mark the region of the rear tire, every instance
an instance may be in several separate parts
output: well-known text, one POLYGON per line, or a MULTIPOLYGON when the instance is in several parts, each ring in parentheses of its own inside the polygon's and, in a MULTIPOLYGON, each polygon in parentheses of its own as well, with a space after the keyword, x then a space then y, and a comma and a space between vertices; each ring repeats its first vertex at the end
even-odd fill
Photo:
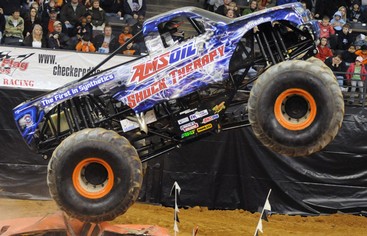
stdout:
POLYGON ((316 64, 304 61, 293 60, 282 62, 271 67, 258 78, 251 92, 248 104, 249 116, 249 120, 255 134, 262 143, 274 151, 289 156, 304 156, 309 155, 320 150, 333 140, 342 124, 344 113, 344 101, 338 84, 335 78, 327 69, 316 64))
POLYGON ((131 145, 127 139, 117 134, 116 132, 99 128, 87 129, 74 133, 63 141, 54 151, 48 166, 48 172, 47 181, 51 195, 61 209, 70 216, 86 222, 94 222, 109 221, 126 212, 130 206, 134 203, 138 196, 142 182, 142 165, 135 148, 131 145))

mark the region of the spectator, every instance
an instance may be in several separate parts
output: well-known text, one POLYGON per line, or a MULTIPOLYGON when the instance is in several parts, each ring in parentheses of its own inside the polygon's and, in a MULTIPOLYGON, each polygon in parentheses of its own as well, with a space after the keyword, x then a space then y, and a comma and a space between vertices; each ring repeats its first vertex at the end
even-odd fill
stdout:
POLYGON ((357 48, 357 49, 361 49, 359 48, 363 45, 367 45, 366 36, 363 34, 359 34, 356 38, 354 44, 357 48))
POLYGON ((37 15, 38 13, 36 9, 35 8, 31 8, 30 7, 29 12, 24 20, 24 29, 23 33, 24 37, 29 35, 32 33, 34 25, 37 24, 41 25, 42 23, 38 16, 37 15))
POLYGON ((216 1, 214 0, 204 0, 203 8, 206 10, 213 12, 214 12, 214 5, 216 1))
POLYGON ((348 18, 347 17, 347 8, 343 5, 339 7, 337 11, 339 11, 341 14, 341 19, 345 22, 347 22, 348 18))
POLYGON ((232 1, 233 0, 224 0, 224 4, 218 7, 216 11, 215 11, 216 13, 224 16, 226 15, 226 11, 229 9, 234 10, 236 10, 237 7, 233 7, 230 5, 232 1))
POLYGON ((354 3, 352 6, 348 15, 348 20, 352 22, 360 23, 365 21, 365 18, 362 11, 361 10, 360 5, 358 3, 354 3))
POLYGON ((342 17, 341 12, 337 11, 334 15, 332 21, 331 19, 330 23, 334 29, 335 33, 339 33, 342 29, 342 27, 346 22, 340 17, 342 17))
POLYGON ((319 19, 324 16, 328 16, 329 18, 333 18, 332 17, 337 10, 338 12, 339 7, 342 6, 346 6, 346 0, 332 0, 334 1, 326 0, 317 0, 317 1, 315 5, 315 18, 319 19))
POLYGON ((331 47, 335 50, 347 50, 349 47, 352 42, 353 44, 353 38, 351 34, 350 33, 350 28, 351 28, 349 24, 348 23, 343 25, 342 30, 337 36, 336 44, 335 47, 331 47))
POLYGON ((254 12, 257 11, 258 4, 257 0, 252 0, 249 6, 249 8, 245 8, 242 13, 242 15, 246 15, 254 12))
POLYGON ((124 22, 130 25, 136 24, 137 22, 138 16, 141 15, 145 17, 146 11, 146 0, 124 0, 124 22))
POLYGON ((100 2, 102 9, 104 9, 106 13, 106 16, 119 17, 123 16, 123 0, 105 0, 100 2))
POLYGON ((91 25, 92 23, 93 29, 93 30, 97 30, 102 31, 107 21, 106 14, 104 10, 100 7, 100 1, 98 0, 93 0, 92 3, 92 7, 89 8, 88 11, 91 16, 92 20, 91 25))
POLYGON ((43 23, 44 35, 48 35, 54 32, 54 23, 59 20, 57 18, 57 13, 55 9, 50 9, 49 13, 49 17, 47 18, 43 18, 46 20, 43 23))
POLYGON ((258 9, 261 10, 265 9, 269 5, 272 3, 272 0, 258 0, 258 9))
POLYGON ((342 57, 346 64, 347 65, 349 66, 350 63, 354 62, 357 56, 355 53, 356 52, 356 48, 355 45, 351 44, 348 49, 342 52, 342 57))
POLYGON ((46 48, 46 40, 44 36, 43 35, 43 30, 41 25, 39 24, 35 24, 33 28, 32 33, 26 36, 23 43, 25 47, 26 46, 37 48, 46 48))
POLYGON ((65 24, 66 28, 68 29, 68 33, 72 36, 73 36, 73 29, 78 22, 81 16, 85 15, 86 11, 86 7, 82 4, 77 1, 79 0, 72 0, 61 8, 60 17, 62 23, 65 24))
POLYGON ((5 44, 14 45, 22 45, 23 40, 24 38, 23 34, 24 28, 24 21, 22 17, 20 17, 20 10, 18 9, 14 9, 12 15, 8 17, 6 21, 5 28, 4 42, 5 44))
POLYGON ((72 42, 69 36, 66 34, 62 32, 62 23, 59 21, 55 21, 53 27, 54 25, 54 28, 53 33, 49 34, 48 39, 48 47, 52 49, 71 49, 75 47, 72 46, 72 42))
MULTIPOLYGON (((123 31, 119 36, 119 41, 120 45, 121 45, 125 44, 127 40, 131 39, 133 36, 131 33, 131 28, 128 24, 127 26, 124 26, 123 31)), ((123 50, 123 54, 128 55, 139 55, 140 53, 135 50, 134 49, 134 43, 132 42, 127 45, 125 50, 123 50)))
POLYGON ((363 103, 363 91, 364 81, 366 80, 366 76, 367 72, 365 68, 362 64, 362 62, 364 59, 360 56, 358 56, 355 61, 355 63, 351 63, 347 71, 346 78, 347 76, 348 85, 350 82, 351 88, 351 95, 348 101, 350 104, 354 103, 354 98, 358 96, 355 92, 357 87, 358 87, 359 92, 359 103, 363 103))
POLYGON ((315 56, 315 57, 321 59, 319 60, 325 61, 326 58, 333 56, 333 52, 332 51, 328 46, 328 39, 324 37, 322 39, 321 37, 320 44, 317 46, 318 52, 315 56))
POLYGON ((76 46, 76 51, 87 52, 95 52, 96 50, 95 46, 93 44, 90 40, 90 36, 86 34, 82 37, 82 38, 78 43, 76 46))
POLYGON ((362 45, 360 49, 355 52, 355 53, 357 56, 361 56, 363 60, 362 59, 362 64, 365 65, 367 64, 367 45, 362 45))
POLYGON ((226 16, 229 18, 236 18, 236 14, 235 14, 234 10, 230 9, 227 9, 226 12, 226 16))
POLYGON ((344 87, 345 74, 347 70, 347 67, 341 55, 339 54, 336 55, 332 57, 331 57, 330 57, 325 60, 325 64, 332 70, 336 77, 338 81, 340 87, 342 91, 346 91, 348 89, 344 87))
POLYGON ((110 53, 114 51, 118 48, 119 44, 118 42, 118 38, 113 35, 111 26, 107 25, 106 25, 104 29, 103 33, 96 35, 93 40, 93 43, 95 47, 99 53, 110 53))
POLYGON ((335 30, 334 29, 330 23, 330 18, 328 16, 324 16, 322 20, 323 21, 319 23, 320 31, 320 38, 330 38, 330 36, 335 34, 335 30))
POLYGON ((301 0, 300 2, 303 4, 306 9, 307 9, 313 14, 315 13, 316 3, 320 1, 318 0, 301 0))
MULTIPOLYGON (((35 1, 31 3, 29 8, 28 9, 34 8, 35 9, 36 9, 38 19, 41 20, 42 18, 43 10, 38 3, 38 2, 35 1)), ((28 10, 24 12, 28 13, 30 11, 28 10)))
MULTIPOLYGON (((79 3, 83 4, 86 8, 88 8, 92 7, 92 0, 79 0, 79 3)), ((103 1, 105 0, 101 0, 103 1)))
POLYGON ((45 1, 43 4, 43 10, 44 8, 42 15, 42 21, 44 22, 48 20, 50 12, 53 11, 54 11, 58 14, 56 15, 59 16, 61 8, 61 6, 58 6, 55 0, 50 0, 46 3, 45 1))
POLYGON ((77 36, 78 40, 81 40, 85 34, 86 35, 91 39, 93 38, 93 28, 91 24, 88 21, 86 16, 82 16, 76 27, 77 32, 77 36))
MULTIPOLYGON (((146 53, 147 49, 145 43, 144 38, 142 34, 140 34, 134 41, 134 49, 139 51, 141 53, 146 53)), ((145 17, 143 15, 139 15, 141 16, 138 16, 138 22, 132 26, 132 33, 134 36, 139 33, 142 29, 144 21, 145 21, 145 17)))

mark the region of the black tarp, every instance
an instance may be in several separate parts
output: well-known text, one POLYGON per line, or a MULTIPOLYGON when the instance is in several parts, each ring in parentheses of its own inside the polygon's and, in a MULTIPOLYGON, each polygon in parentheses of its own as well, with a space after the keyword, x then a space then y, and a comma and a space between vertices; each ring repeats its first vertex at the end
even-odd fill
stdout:
MULTIPOLYGON (((150 161, 141 196, 141 201, 159 203, 172 207, 174 198, 170 194, 173 183, 177 181, 182 188, 179 200, 180 206, 207 206, 211 209, 232 209, 239 208, 254 212, 263 206, 268 190, 272 189, 270 200, 273 212, 285 214, 297 214, 306 215, 334 213, 338 211, 349 213, 365 213, 367 206, 367 110, 360 108, 347 107, 343 125, 336 139, 322 151, 307 157, 290 158, 275 154, 267 149, 254 137, 250 127, 220 133, 195 142, 150 161)), ((24 143, 15 127, 11 112, 12 108, 24 100, 39 94, 40 92, 13 90, 0 90, 0 98, 2 102, 0 126, 0 196, 17 198, 38 199, 49 198, 46 182, 47 161, 42 156, 32 153, 24 143)))

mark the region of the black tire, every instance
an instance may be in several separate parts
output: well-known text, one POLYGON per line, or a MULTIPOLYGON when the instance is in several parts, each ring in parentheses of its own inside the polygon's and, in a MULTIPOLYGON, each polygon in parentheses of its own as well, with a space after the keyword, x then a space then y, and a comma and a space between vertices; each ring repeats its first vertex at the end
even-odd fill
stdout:
POLYGON ((142 165, 136 150, 127 139, 117 134, 116 132, 99 128, 87 129, 74 133, 63 141, 54 151, 48 166, 48 172, 47 181, 51 195, 61 209, 70 216, 86 222, 94 222, 109 221, 126 212, 130 206, 134 203, 138 196, 142 183, 143 178, 142 173, 142 165))
POLYGON ((255 135, 266 146, 274 151, 287 156, 307 156, 322 149, 333 140, 341 127, 344 114, 344 101, 338 84, 335 78, 327 69, 316 64, 304 61, 294 60, 282 62, 271 67, 259 77, 251 91, 248 103, 249 120, 255 135))
POLYGON ((306 60, 309 62, 315 64, 321 67, 326 71, 332 76, 335 76, 331 69, 321 60, 315 57, 311 57, 306 60))

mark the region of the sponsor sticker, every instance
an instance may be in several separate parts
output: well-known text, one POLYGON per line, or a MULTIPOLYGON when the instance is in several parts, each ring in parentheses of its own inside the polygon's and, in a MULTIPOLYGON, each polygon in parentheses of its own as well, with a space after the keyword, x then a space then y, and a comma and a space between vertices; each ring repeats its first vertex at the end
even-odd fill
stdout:
POLYGON ((205 124, 214 120, 218 119, 219 118, 219 114, 215 114, 204 118, 203 119, 202 123, 205 124))
POLYGON ((191 136, 195 134, 195 130, 191 130, 189 131, 188 131, 184 133, 181 134, 181 138, 185 138, 191 136))
POLYGON ((180 125, 180 130, 184 131, 185 132, 189 131, 198 127, 199 127, 198 123, 194 122, 190 122, 190 123, 185 124, 181 126, 180 125))
POLYGON ((209 123, 205 125, 198 128, 197 127, 197 131, 198 133, 203 132, 212 128, 213 127, 212 123, 209 123))
POLYGON ((179 125, 181 125, 190 121, 188 117, 185 117, 177 121, 179 125))
POLYGON ((204 110, 195 112, 194 114, 190 115, 190 120, 192 120, 192 121, 203 117, 207 115, 208 115, 208 111, 206 109, 204 110))

